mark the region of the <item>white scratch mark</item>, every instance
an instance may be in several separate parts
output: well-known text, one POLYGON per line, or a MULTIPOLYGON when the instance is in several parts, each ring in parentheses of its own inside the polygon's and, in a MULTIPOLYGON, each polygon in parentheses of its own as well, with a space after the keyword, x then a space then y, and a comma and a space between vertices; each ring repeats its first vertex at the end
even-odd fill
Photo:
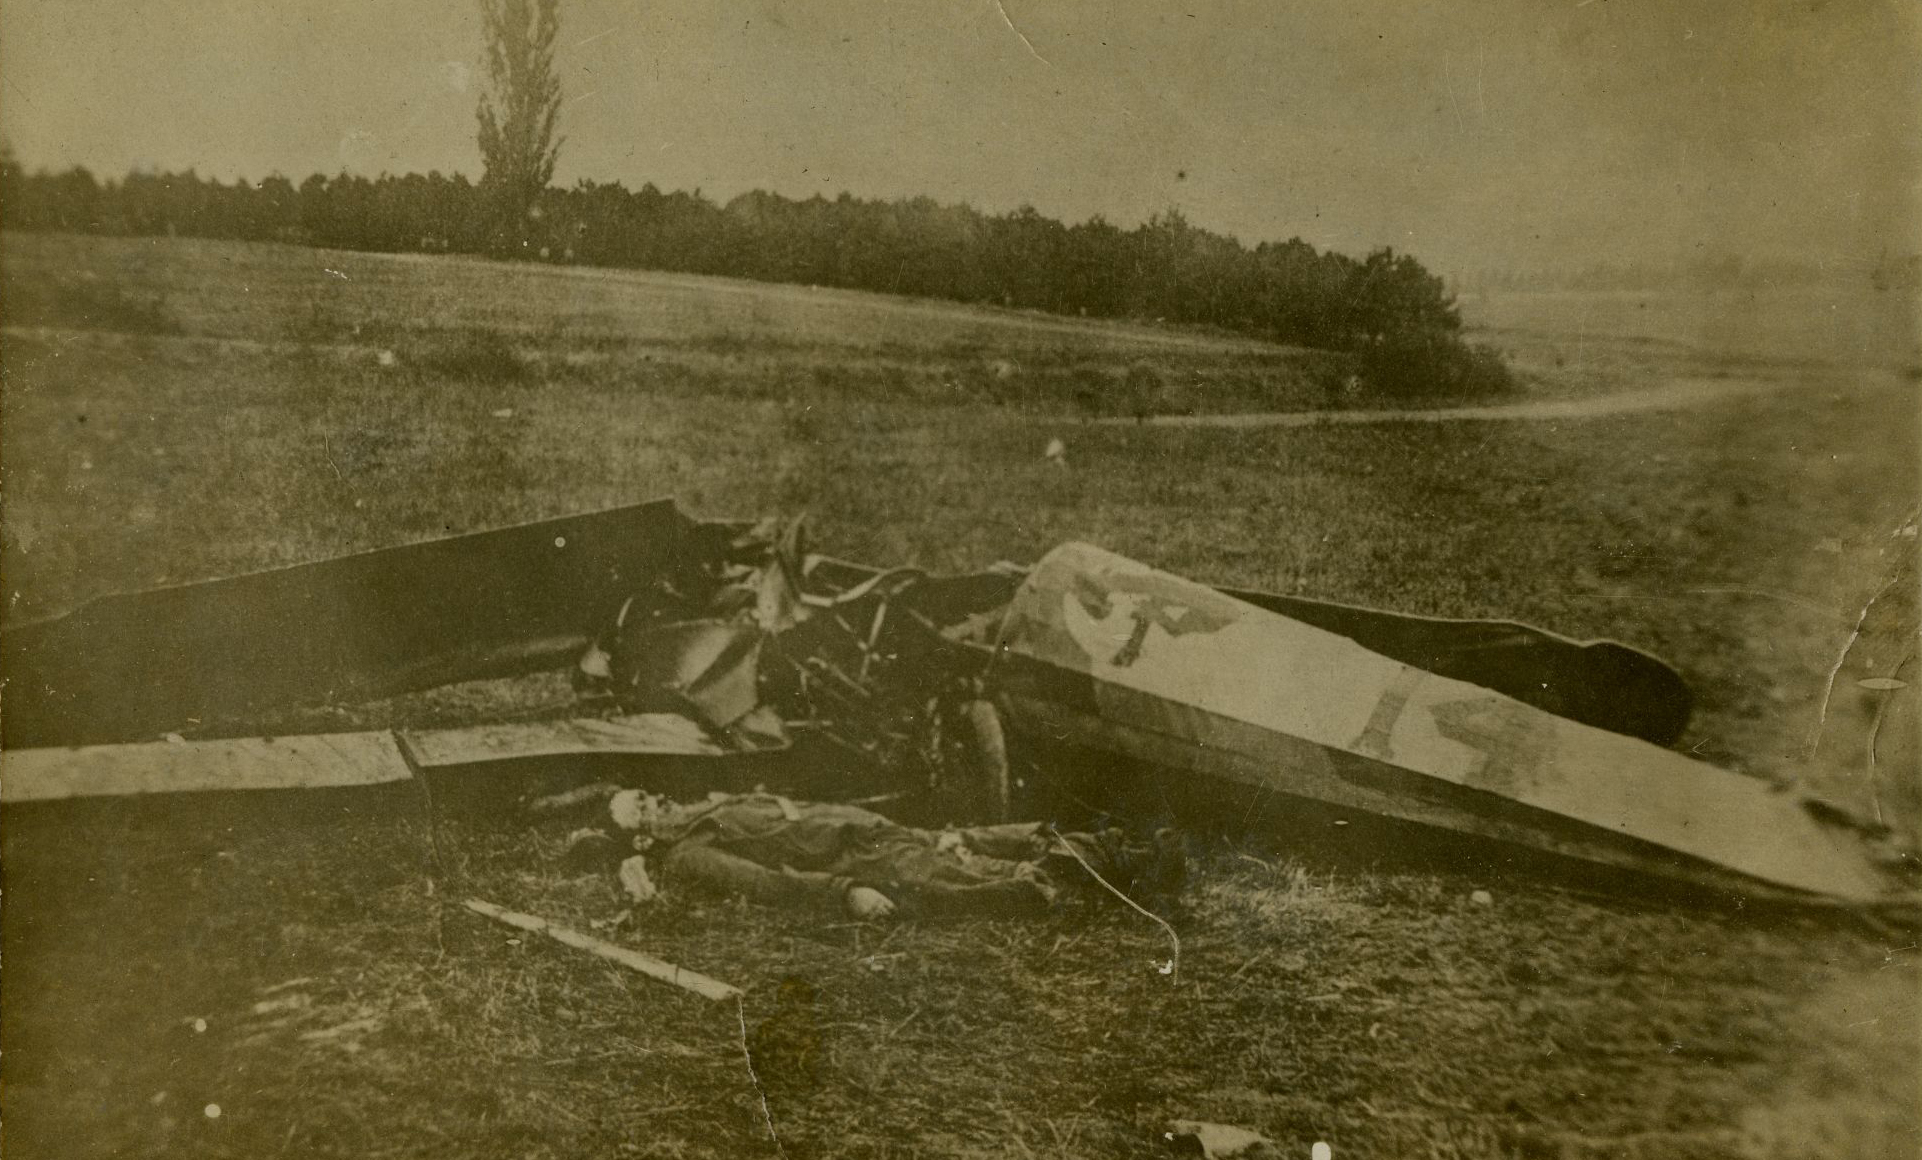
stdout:
POLYGON ((1857 641, 1870 610, 1896 583, 1899 577, 1892 577, 1863 607, 1847 639, 1844 643, 1829 671, 1822 700, 1819 709, 1818 720, 1808 747, 1808 755, 1812 760, 1819 746, 1821 737, 1826 725, 1828 712, 1840 670, 1845 663, 1849 652, 1857 641))
POLYGON ((991 0, 993 6, 1011 32, 1020 40, 1029 54, 1042 63, 1052 68, 1052 64, 1038 53, 1030 41, 1011 20, 1004 7, 1001 0, 991 0))
POLYGON ((613 34, 613 33, 619 29, 610 27, 598 33, 593 34, 574 42, 574 47, 579 47, 613 34))
POLYGON ((1745 585, 1698 586, 1689 591, 1699 594, 1730 594, 1749 595, 1772 599, 1840 620, 1846 615, 1845 611, 1821 604, 1790 592, 1745 585))
POLYGON ((1443 79, 1444 89, 1448 97, 1449 103, 1457 121, 1458 131, 1466 135, 1466 125, 1460 102, 1455 90, 1452 68, 1448 59, 1444 56, 1443 63, 1443 79))
POLYGON ((767 1098, 753 1066, 748 1039, 748 1031, 745 1016, 744 997, 737 994, 736 999, 743 1057, 747 1070, 760 1102, 766 1128, 777 1149, 784 1158, 787 1154, 775 1128, 767 1098))
MULTIPOLYGON (((1880 735, 1892 698, 1883 697, 1878 700, 1867 743, 1867 781, 1877 825, 1886 825, 1880 798, 1877 774, 1878 759, 1877 755, 1880 735)), ((1900 671, 1916 658, 1912 651, 1896 667, 1896 671, 1900 671)), ((1896 687, 1905 687, 1898 683, 1896 687)))
POLYGON ((599 90, 589 90, 589 91, 578 95, 568 100, 567 104, 570 105, 597 95, 599 90))
POLYGON ((1878 706, 1867 743, 1868 787, 1874 811, 1875 821, 1878 826, 1886 826, 1876 777, 1877 757, 1877 747, 1888 699, 1884 699, 1878 706))
POLYGON ((330 268, 323 267, 324 272, 344 280, 350 280, 347 275, 340 271, 330 268))
POLYGON ((1128 906, 1160 926, 1170 939, 1173 949, 1170 961, 1158 968, 1160 973, 1171 977, 1171 981, 1177 981, 1181 948, 1179 936, 1171 925, 1158 916, 1147 910, 1100 875, 1060 833, 1051 823, 1049 830, 1060 846, 1098 882, 1128 906))

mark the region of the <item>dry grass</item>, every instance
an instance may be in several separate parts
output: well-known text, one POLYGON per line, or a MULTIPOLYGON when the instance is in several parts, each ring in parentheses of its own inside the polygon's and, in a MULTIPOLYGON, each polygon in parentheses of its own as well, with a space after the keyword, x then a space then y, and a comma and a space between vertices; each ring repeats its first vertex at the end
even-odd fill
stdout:
MULTIPOLYGON (((1152 1154, 1161 1122, 1186 1115, 1253 1125, 1298 1153, 1320 1138, 1354 1154, 1483 1155, 1797 1156, 1818 1129, 1827 1155, 1883 1155, 1916 1126, 1901 1077, 1914 1072, 1915 980, 1906 955, 1873 939, 1808 925, 1767 926, 1516 886, 1477 907, 1475 873, 1338 869, 1224 853, 1208 866, 1182 920, 1182 975, 1158 974, 1167 944, 1151 925, 1116 908, 1072 912, 1050 922, 868 927, 677 897, 614 936, 744 986, 759 1079, 789 1156, 1152 1154), (782 995, 789 977, 810 984, 804 1001, 782 995)), ((198 802, 192 810, 119 806, 13 819, 5 853, 18 892, 8 922, 9 987, 32 1002, 7 1008, 9 1145, 25 1156, 117 1149, 145 1154, 582 1155, 734 1156, 772 1152, 740 1045, 739 1013, 476 919, 456 906, 462 896, 492 897, 583 927, 619 910, 610 883, 554 869, 558 835, 443 821, 436 866, 414 808, 345 804, 295 820, 258 804, 198 802)))
MULTIPOLYGON (((183 334, 57 318, 3 335, 0 465, 10 615, 44 614, 105 591, 185 580, 670 493, 703 515, 807 510, 837 553, 957 569, 1085 538, 1199 577, 1432 613, 1505 615, 1649 647, 1680 663, 1704 699, 1687 747, 1760 773, 1799 772, 1828 669, 1867 596, 1913 552, 1915 386, 1905 380, 1784 363, 1722 365, 1784 379, 1784 390, 1703 408, 1564 424, 1435 424, 1288 430, 1175 430, 1080 424, 1075 385, 1153 380, 1176 399, 1241 374, 1265 393, 1294 382, 1307 355, 1231 340, 727 282, 244 246, 6 237, 0 301, 67 269, 94 269, 131 301, 161 301, 183 334), (1016 407, 982 392, 1028 380, 1055 386, 1016 407), (1067 470, 1042 460, 1053 435, 1068 443, 1067 470)), ((1301 1155, 1318 1138, 1343 1155, 1869 1157, 1911 1150, 1918 1127, 1914 938, 1568 891, 1499 861, 1397 862, 1389 844, 1212 849, 1184 916, 1180 983, 1154 972, 1165 940, 1138 916, 1103 908, 1042 923, 865 928, 678 898, 618 937, 749 989, 745 1018, 818 1035, 812 1079, 803 1053, 758 1069, 788 1155, 1113 1156, 1156 1152, 1159 1121, 1181 1115, 1249 1124, 1301 1155), (782 1004, 788 976, 812 984, 812 1001, 782 1004)), ((476 920, 456 905, 468 892, 583 926, 620 909, 606 880, 566 877, 549 860, 559 836, 427 804, 410 789, 387 798, 115 803, 9 811, 5 824, 6 1144, 21 1155, 739 1155, 771 1153, 734 1013, 476 920)), ((1586 390, 1698 370, 1703 355, 1644 345, 1576 384, 1552 379, 1563 335, 1537 335, 1542 390, 1586 390)), ((386 709, 435 721, 486 711, 495 690, 386 709)), ((1859 769, 1821 772, 1843 797, 1865 790, 1859 769)), ((1917 812, 1913 771, 1890 786, 1917 812)))

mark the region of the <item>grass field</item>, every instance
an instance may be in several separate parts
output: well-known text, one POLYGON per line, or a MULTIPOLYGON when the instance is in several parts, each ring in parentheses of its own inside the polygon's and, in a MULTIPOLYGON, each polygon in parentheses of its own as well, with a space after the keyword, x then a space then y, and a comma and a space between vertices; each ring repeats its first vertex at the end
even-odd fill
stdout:
MULTIPOLYGON (((1684 748, 1765 777, 1797 776, 1859 808, 1878 801, 1911 830, 1920 814, 1915 771, 1808 762, 1831 668, 1869 600, 1914 564, 1918 393, 1910 371, 1730 339, 1705 348, 1622 324, 1604 333, 1580 302, 1476 319, 1517 356, 1529 394, 1563 398, 1709 374, 1763 378, 1780 388, 1685 409, 1578 420, 1179 430, 1088 421, 1137 409, 1288 410, 1326 403, 1331 356, 1218 336, 716 280, 195 242, 6 235, 0 250, 0 561, 11 618, 53 613, 99 593, 204 577, 669 494, 703 516, 808 511, 826 548, 859 559, 969 568, 1083 538, 1199 578, 1438 614, 1514 616, 1573 635, 1615 637, 1671 658, 1696 686, 1702 706, 1684 748), (1065 470, 1041 455, 1056 436, 1069 448, 1065 470)), ((1340 1155, 1683 1157, 1913 1154, 1917 1144, 1918 978, 1914 933, 1586 894, 1539 883, 1485 857, 1433 868, 1386 851, 1211 846, 1183 917, 1180 977, 1156 974, 1164 936, 1128 912, 1100 910, 1037 923, 864 928, 680 899, 620 936, 750 990, 738 1013, 485 928, 449 904, 470 893, 584 925, 619 909, 610 885, 553 868, 558 836, 483 818, 436 815, 409 794, 378 801, 115 803, 11 811, 5 824, 4 1143, 21 1155, 742 1155, 774 1152, 741 1035, 771 1018, 819 1037, 818 1070, 761 1068, 768 1112, 786 1155, 1110 1156, 1159 1152, 1158 1124, 1178 1115, 1254 1126, 1298 1156, 1323 1139, 1340 1155)))

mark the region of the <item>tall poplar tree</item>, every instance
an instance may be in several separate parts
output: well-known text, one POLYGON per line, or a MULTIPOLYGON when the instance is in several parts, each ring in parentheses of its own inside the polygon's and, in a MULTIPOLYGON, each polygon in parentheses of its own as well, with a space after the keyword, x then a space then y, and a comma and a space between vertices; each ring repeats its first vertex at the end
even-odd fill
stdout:
POLYGON ((497 248, 510 248, 519 237, 528 211, 550 183, 562 139, 555 136, 562 95, 554 67, 554 51, 559 28, 559 0, 480 0, 487 82, 477 107, 478 141, 485 166, 481 188, 497 216, 494 234, 497 248))

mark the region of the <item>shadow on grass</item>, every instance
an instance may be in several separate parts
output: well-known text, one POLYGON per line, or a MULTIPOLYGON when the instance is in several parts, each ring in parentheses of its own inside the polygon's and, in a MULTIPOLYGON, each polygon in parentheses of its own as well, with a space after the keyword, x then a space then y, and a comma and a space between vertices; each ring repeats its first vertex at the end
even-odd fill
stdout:
POLYGON ((178 335, 185 330, 169 308, 164 291, 141 292, 89 275, 73 276, 63 275, 48 281, 12 278, 7 286, 5 322, 8 326, 98 330, 137 334, 178 335))

